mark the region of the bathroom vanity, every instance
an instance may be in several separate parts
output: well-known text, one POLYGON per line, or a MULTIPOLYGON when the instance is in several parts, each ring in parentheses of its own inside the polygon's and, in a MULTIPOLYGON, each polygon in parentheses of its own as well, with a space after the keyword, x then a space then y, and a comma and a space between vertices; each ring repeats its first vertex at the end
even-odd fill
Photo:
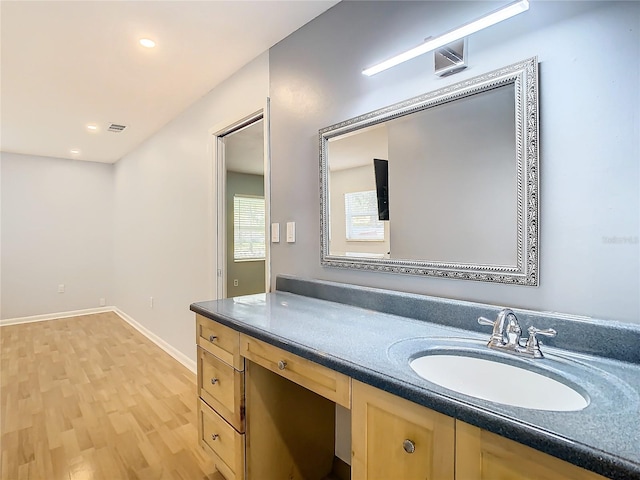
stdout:
MULTIPOLYGON (((486 345, 492 332, 476 322, 479 316, 495 318, 497 307, 332 283, 279 276, 274 293, 195 303, 190 307, 196 314, 198 357, 199 444, 214 458, 217 469, 227 479, 413 479, 561 479, 640 478, 640 363, 635 346, 640 338, 640 328, 616 324, 607 334, 618 335, 621 342, 611 358, 593 356, 593 345, 580 339, 574 320, 515 310, 523 327, 555 328, 559 334, 541 347, 546 358, 510 361, 504 352, 490 352, 486 345), (441 354, 470 355, 529 369, 565 382, 585 397, 587 406, 578 410, 554 411, 503 404, 452 391, 420 377, 408 364, 418 355, 441 354), (337 446, 347 435, 348 458, 336 458, 337 446), (564 349, 566 343, 575 343, 575 351, 564 349)), ((509 383, 509 378, 485 378, 485 382, 509 383)), ((583 323, 578 327, 588 330, 596 325, 583 323)))

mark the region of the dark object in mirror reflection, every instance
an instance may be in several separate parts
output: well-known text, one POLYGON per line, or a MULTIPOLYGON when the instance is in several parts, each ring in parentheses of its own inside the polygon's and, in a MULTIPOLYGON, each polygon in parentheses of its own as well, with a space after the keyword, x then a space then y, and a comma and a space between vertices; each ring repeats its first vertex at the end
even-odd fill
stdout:
POLYGON ((388 160, 373 159, 375 175, 378 215, 378 219, 382 221, 389 221, 389 203, 388 180, 388 160))

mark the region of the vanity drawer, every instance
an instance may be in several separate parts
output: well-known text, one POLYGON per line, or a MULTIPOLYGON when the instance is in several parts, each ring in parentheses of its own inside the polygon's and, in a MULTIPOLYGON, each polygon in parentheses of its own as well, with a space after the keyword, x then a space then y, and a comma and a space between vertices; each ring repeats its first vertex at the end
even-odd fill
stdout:
POLYGON ((347 408, 351 407, 351 385, 350 378, 340 373, 261 341, 240 333, 240 353, 246 358, 314 392, 347 408))
POLYGON ((198 348, 198 393, 201 398, 236 428, 240 432, 244 432, 244 373, 236 370, 202 348, 198 348))
POLYGON ((211 353, 226 363, 241 371, 244 370, 244 363, 239 352, 239 332, 197 314, 196 317, 196 335, 197 345, 211 353))
POLYGON ((239 433, 221 417, 200 399, 198 411, 199 440, 202 447, 210 453, 214 459, 215 465, 226 480, 240 480, 244 478, 244 434, 239 433))

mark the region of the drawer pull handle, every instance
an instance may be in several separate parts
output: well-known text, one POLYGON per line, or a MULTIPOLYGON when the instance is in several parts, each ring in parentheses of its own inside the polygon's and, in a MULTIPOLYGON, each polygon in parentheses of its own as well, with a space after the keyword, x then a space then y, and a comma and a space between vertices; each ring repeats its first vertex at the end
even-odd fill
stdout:
POLYGON ((415 448, 416 448, 415 444, 412 440, 406 439, 405 439, 403 443, 403 448, 406 453, 411 454, 415 452, 415 448))
POLYGON ((287 366, 287 362, 283 360, 279 360, 281 361, 278 361, 278 366, 279 370, 284 370, 287 366))
POLYGON ((214 385, 219 382, 218 378, 211 378, 211 384, 214 385))
POLYGON ((209 338, 209 340, 211 343, 214 342, 217 338, 218 337, 214 335, 210 335, 209 338))
POLYGON ((219 435, 217 434, 212 434, 211 437, 213 441, 217 440, 219 437, 219 435))

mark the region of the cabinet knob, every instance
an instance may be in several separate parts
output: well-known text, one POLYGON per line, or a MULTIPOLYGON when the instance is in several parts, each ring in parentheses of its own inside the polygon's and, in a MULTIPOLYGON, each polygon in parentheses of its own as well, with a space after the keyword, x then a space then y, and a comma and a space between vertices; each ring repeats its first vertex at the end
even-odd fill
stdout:
POLYGON ((405 452, 411 454, 415 452, 415 444, 412 440, 408 439, 405 439, 403 443, 403 448, 405 452))
POLYGON ((217 383, 218 383, 219 380, 216 378, 211 378, 211 384, 214 385, 217 383))
POLYGON ((214 335, 210 335, 209 340, 210 342, 214 342, 217 338, 218 337, 214 335))
POLYGON ((211 436, 211 440, 217 440, 220 435, 216 434, 218 433, 213 433, 211 436))
POLYGON ((284 370, 287 366, 287 362, 283 360, 279 360, 281 361, 278 361, 278 367, 280 370, 284 370))

